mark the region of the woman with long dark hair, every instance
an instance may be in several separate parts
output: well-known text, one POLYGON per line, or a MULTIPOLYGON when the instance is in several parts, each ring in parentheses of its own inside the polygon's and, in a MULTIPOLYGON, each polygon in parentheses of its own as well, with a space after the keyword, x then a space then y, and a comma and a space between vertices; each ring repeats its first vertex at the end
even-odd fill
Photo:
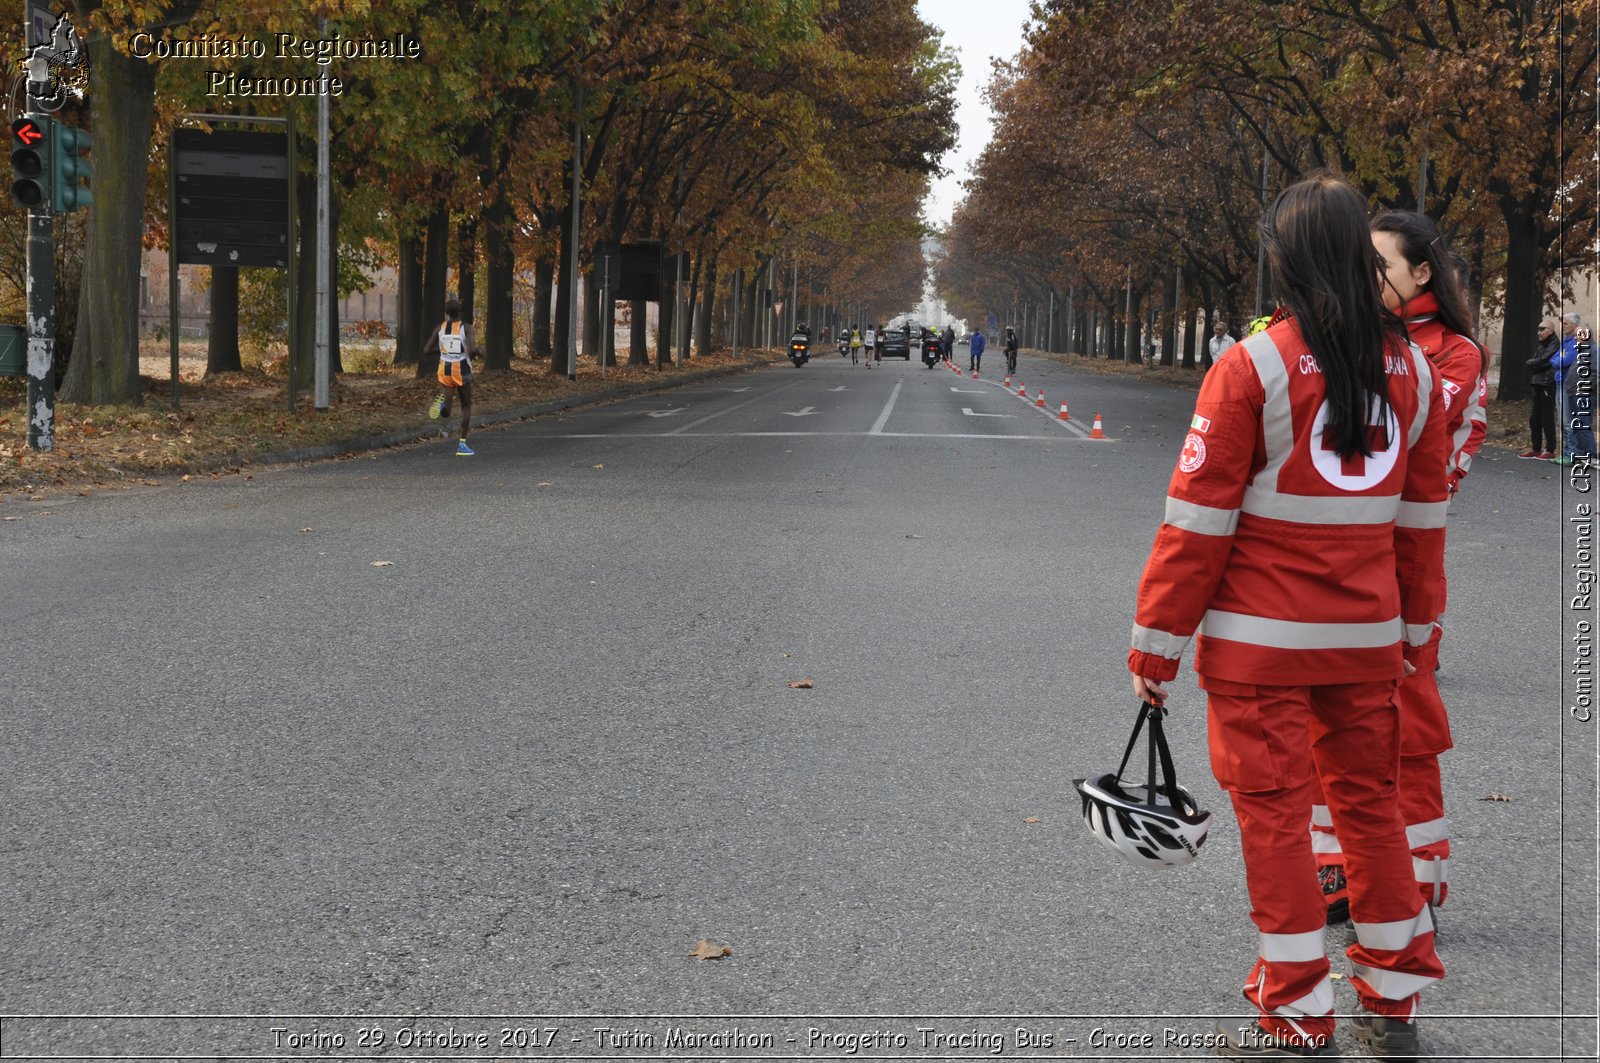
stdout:
MULTIPOLYGON (((1486 354, 1473 337, 1472 319, 1454 257, 1433 220, 1417 212, 1391 210, 1380 213, 1371 223, 1372 240, 1382 265, 1381 291, 1385 308, 1404 319, 1410 341, 1418 346, 1440 376, 1451 451, 1446 466, 1446 486, 1453 498, 1485 435, 1486 354)), ((1442 627, 1436 623, 1427 646, 1416 662, 1417 672, 1401 681, 1398 697, 1401 723, 1400 801, 1413 856, 1413 871, 1425 903, 1443 905, 1448 893, 1449 827, 1445 816, 1439 755, 1453 746, 1446 708, 1439 693, 1436 674, 1442 627)), ((1320 798, 1313 810, 1313 836, 1330 924, 1348 919, 1346 877, 1339 840, 1320 798)), ((1447 597, 1444 571, 1440 569, 1439 608, 1442 617, 1447 597)))
POLYGON ((1349 979, 1362 1004, 1351 1031, 1385 1057, 1416 1055, 1418 991, 1442 977, 1430 914, 1416 892, 1395 782, 1400 740, 1395 687, 1424 651, 1435 619, 1442 557, 1447 443, 1439 384, 1429 362, 1406 343, 1403 322, 1383 306, 1364 201, 1347 183, 1324 173, 1292 185, 1269 209, 1260 230, 1281 310, 1275 323, 1231 348, 1205 377, 1139 593, 1129 664, 1136 695, 1161 704, 1186 646, 1199 629, 1195 668, 1207 698, 1211 767, 1237 812, 1253 917, 1259 932, 1258 956, 1244 988, 1258 1019, 1244 1030, 1218 1029, 1218 1054, 1240 1058, 1333 1055, 1333 992, 1323 935, 1326 913, 1307 825, 1319 780, 1344 847, 1357 940, 1347 951, 1349 979))

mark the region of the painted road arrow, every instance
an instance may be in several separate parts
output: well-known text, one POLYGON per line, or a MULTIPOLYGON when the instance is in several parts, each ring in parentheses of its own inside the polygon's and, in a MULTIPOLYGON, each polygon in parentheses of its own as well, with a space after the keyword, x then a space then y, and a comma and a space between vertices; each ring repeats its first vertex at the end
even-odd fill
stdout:
POLYGON ((841 392, 848 389, 846 386, 841 386, 831 389, 827 389, 831 392, 841 392))
POLYGON ((660 418, 674 415, 686 411, 689 407, 682 407, 656 411, 645 411, 647 415, 653 418, 660 418))
POLYGON ((815 414, 814 407, 808 406, 798 411, 784 411, 784 414, 789 416, 800 417, 815 414))

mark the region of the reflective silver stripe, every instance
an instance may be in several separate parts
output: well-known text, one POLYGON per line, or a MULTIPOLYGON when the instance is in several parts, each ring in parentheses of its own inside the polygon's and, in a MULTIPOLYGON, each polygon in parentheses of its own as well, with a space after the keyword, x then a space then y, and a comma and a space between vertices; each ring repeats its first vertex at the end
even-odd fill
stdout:
POLYGON ((1259 956, 1269 962, 1309 962, 1325 957, 1324 932, 1320 929, 1308 932, 1287 934, 1259 933, 1259 956))
POLYGON ((1404 638, 1407 645, 1414 647, 1426 645, 1432 637, 1433 624, 1424 624, 1420 625, 1406 624, 1404 628, 1404 638))
POLYGON ((1449 823, 1447 818, 1442 817, 1434 820, 1408 826, 1406 830, 1409 847, 1415 849, 1427 845, 1447 840, 1449 836, 1449 823))
POLYGON ((1263 489, 1253 483, 1246 491, 1243 501, 1243 511, 1250 514, 1288 522, 1319 525, 1340 524, 1382 525, 1395 521, 1401 496, 1312 496, 1285 494, 1263 489))
POLYGON ((1288 375, 1281 353, 1267 332, 1263 331, 1240 341, 1249 357, 1264 391, 1263 431, 1267 455, 1266 466, 1255 476, 1252 487, 1269 494, 1276 493, 1279 472, 1292 453, 1294 444, 1292 410, 1289 398, 1288 375))
POLYGON ((1314 831, 1311 835, 1312 851, 1316 854, 1342 854, 1343 850, 1337 835, 1330 830, 1325 831, 1314 831))
POLYGON ((1351 964, 1352 975, 1363 979, 1382 997, 1388 1000, 1403 1001, 1430 985, 1434 984, 1438 979, 1430 976, 1415 975, 1373 968, 1358 964, 1351 964))
POLYGON ((1333 1011, 1335 1002, 1332 981, 1325 975, 1309 994, 1291 1003, 1274 1008, 1273 1014, 1285 1018, 1304 1017, 1320 1017, 1328 1015, 1333 1011))
POLYGON ((1333 827, 1330 809, 1326 805, 1314 804, 1311 810, 1311 822, 1313 826, 1328 827, 1333 827))
POLYGON ((1446 528, 1449 501, 1426 503, 1401 501, 1396 519, 1397 526, 1418 529, 1446 528))
POLYGON ((1435 859, 1428 859, 1413 857, 1414 878, 1420 884, 1443 884, 1448 882, 1447 871, 1448 859, 1441 858, 1435 859))
POLYGON ((1263 647, 1297 650, 1379 648, 1401 641, 1404 630, 1401 618, 1371 623, 1310 623, 1267 618, 1209 609, 1203 620, 1202 631, 1207 637, 1225 639, 1263 647))
POLYGON ((1179 659, 1192 636, 1182 636, 1134 624, 1132 628, 1131 647, 1135 650, 1169 659, 1179 659))
POLYGON ((1164 516, 1165 523, 1189 532, 1211 536, 1228 536, 1235 533, 1240 510, 1207 507, 1168 496, 1164 516))
POLYGON ((1412 362, 1418 377, 1418 409, 1408 435, 1408 449, 1415 446, 1424 428, 1431 406, 1431 390, 1433 379, 1432 367, 1417 345, 1413 343, 1409 345, 1412 362))
POLYGON ((1414 918, 1382 923, 1369 923, 1355 922, 1354 927, 1359 941, 1364 948, 1388 951, 1399 951, 1408 947, 1417 937, 1434 930, 1434 924, 1427 908, 1424 904, 1414 918))

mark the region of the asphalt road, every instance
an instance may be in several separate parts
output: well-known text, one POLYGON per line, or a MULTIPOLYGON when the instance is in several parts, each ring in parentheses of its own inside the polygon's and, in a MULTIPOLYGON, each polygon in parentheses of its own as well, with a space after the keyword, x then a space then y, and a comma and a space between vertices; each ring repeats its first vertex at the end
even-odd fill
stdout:
MULTIPOLYGON (((764 1049, 698 1033, 776 1032, 766 1057, 1197 1058, 1215 1017, 1247 1014, 1238 990, 1255 948, 1233 819, 1205 764, 1203 703, 1186 668, 1169 727, 1184 778, 1219 819, 1199 862, 1159 875, 1119 864, 1081 826, 1071 778, 1115 768, 1135 711, 1124 663, 1135 588, 1188 420, 1193 394, 1026 358, 1019 375, 1043 410, 998 384, 900 362, 859 369, 827 353, 798 371, 785 366, 476 433, 471 460, 435 441, 359 458, 75 500, 6 504, 0 539, 9 643, 0 790, 0 1056, 476 1056, 488 1058, 738 1057, 764 1049), (715 962, 687 957, 702 937, 733 951, 715 962), (1086 438, 1098 411, 1108 440, 1086 438)), ((1451 601, 1441 678, 1459 747, 1446 757, 1446 793, 1458 848, 1439 941, 1450 977, 1425 995, 1425 1047, 1439 1059, 1592 1058, 1595 1050, 1595 727, 1567 715, 1569 541, 1561 469, 1484 453, 1451 515, 1451 601)))

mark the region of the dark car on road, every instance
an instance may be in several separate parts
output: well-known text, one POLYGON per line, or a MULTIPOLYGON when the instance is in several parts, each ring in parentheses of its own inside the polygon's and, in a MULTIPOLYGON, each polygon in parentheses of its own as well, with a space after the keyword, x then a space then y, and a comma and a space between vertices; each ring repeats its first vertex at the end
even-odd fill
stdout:
POLYGON ((883 337, 880 357, 900 357, 909 361, 911 355, 910 344, 905 331, 900 329, 890 329, 883 332, 883 337))

